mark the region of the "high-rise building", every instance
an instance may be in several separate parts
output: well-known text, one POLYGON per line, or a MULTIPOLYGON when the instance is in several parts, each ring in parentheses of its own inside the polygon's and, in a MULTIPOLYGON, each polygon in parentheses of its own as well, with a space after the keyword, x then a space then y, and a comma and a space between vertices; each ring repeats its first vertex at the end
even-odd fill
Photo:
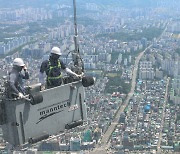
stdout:
POLYGON ((86 142, 91 142, 92 140, 92 131, 90 129, 84 132, 84 134, 83 141, 86 142))
POLYGON ((129 63, 133 62, 132 61, 132 57, 133 56, 129 55, 129 63))
POLYGON ((127 58, 125 58, 124 61, 124 65, 127 66, 128 62, 127 58))
POLYGON ((124 113, 123 112, 120 116, 119 121, 119 123, 125 123, 125 120, 126 118, 124 113))
POLYGON ((60 151, 69 151, 69 146, 71 145, 67 144, 59 144, 59 147, 60 151))
POLYGON ((4 55, 5 53, 5 46, 4 45, 0 45, 0 55, 4 55))
POLYGON ((163 78, 163 71, 161 71, 157 69, 156 68, 155 76, 156 78, 161 79, 163 78))
POLYGON ((118 63, 121 64, 122 60, 122 54, 119 54, 118 59, 118 63))
POLYGON ((143 38, 142 37, 141 42, 143 46, 143 48, 146 48, 147 46, 147 38, 143 38))
POLYGON ((73 138, 73 136, 70 140, 70 150, 73 151, 80 151, 81 149, 81 139, 79 138, 73 138))
POLYGON ((49 142, 42 142, 39 147, 38 150, 39 151, 59 151, 59 145, 58 141, 53 141, 49 142))

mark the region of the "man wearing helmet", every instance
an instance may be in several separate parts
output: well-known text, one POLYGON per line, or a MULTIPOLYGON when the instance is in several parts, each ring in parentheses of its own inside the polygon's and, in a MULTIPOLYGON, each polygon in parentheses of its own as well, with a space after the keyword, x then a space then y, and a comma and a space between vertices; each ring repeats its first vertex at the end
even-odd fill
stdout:
POLYGON ((62 69, 66 71, 66 73, 67 73, 74 76, 79 77, 81 76, 73 72, 68 68, 65 65, 59 58, 62 54, 60 48, 56 47, 53 47, 51 50, 51 52, 49 60, 46 60, 42 62, 40 69, 39 80, 42 85, 46 84, 45 83, 43 74, 44 74, 45 71, 47 77, 46 80, 47 88, 50 88, 55 87, 61 85, 62 81, 62 77, 61 72, 62 69))
POLYGON ((29 72, 28 74, 27 69, 25 65, 23 60, 20 58, 15 58, 13 62, 13 67, 10 73, 9 74, 9 80, 10 94, 11 96, 9 97, 15 97, 20 96, 18 97, 23 98, 25 93, 25 90, 23 86, 23 81, 21 80, 25 79, 29 79, 29 72), (21 72, 23 68, 24 72, 24 74, 21 72))

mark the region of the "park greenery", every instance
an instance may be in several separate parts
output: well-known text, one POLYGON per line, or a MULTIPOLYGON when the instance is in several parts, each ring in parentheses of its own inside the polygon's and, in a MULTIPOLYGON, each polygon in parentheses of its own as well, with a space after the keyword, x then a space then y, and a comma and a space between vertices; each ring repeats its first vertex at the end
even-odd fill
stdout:
POLYGON ((63 22, 67 19, 63 17, 54 17, 54 18, 46 20, 42 22, 41 21, 41 26, 43 26, 49 28, 54 28, 59 26, 57 25, 63 24, 61 23, 65 23, 63 22))
MULTIPOLYGON (((106 34, 102 34, 97 37, 109 37, 110 39, 114 39, 124 41, 140 40, 144 37, 148 39, 148 40, 152 40, 154 37, 158 37, 162 32, 164 30, 160 29, 154 28, 148 28, 150 29, 146 29, 141 33, 131 34, 131 35, 126 33, 120 32, 122 33, 106 34)), ((111 73, 109 73, 105 75, 107 75, 109 79, 109 82, 107 83, 105 91, 108 93, 119 92, 127 94, 130 90, 131 86, 130 87, 130 83, 125 83, 123 79, 120 78, 120 75, 118 75, 111 73)), ((144 50, 145 49, 141 49, 134 52, 126 53, 122 53, 123 59, 128 57, 130 55, 133 57, 140 53, 140 52, 144 50)), ((119 52, 112 52, 111 57, 111 63, 114 63, 117 59, 119 55, 119 52)), ((176 51, 179 52, 179 50, 176 51)))
MULTIPOLYGON (((15 37, 19 37, 23 35, 28 35, 26 36, 32 35, 36 33, 43 33, 48 31, 48 28, 54 28, 59 26, 57 25, 63 24, 65 22, 65 18, 63 17, 54 17, 56 18, 45 20, 46 21, 36 22, 29 23, 26 25, 4 25, 3 28, 1 24, 0 31, 0 42, 2 42, 6 43, 10 40, 15 37), (24 27, 28 27, 28 29, 27 30, 22 33, 24 34, 17 32, 24 28, 24 27)), ((79 18, 78 20, 79 24, 81 24, 85 26, 90 25, 94 25, 98 24, 98 22, 92 19, 88 18, 79 18)), ((72 20, 73 22, 73 17, 72 20)))
POLYGON ((23 28, 25 26, 23 25, 4 25, 4 27, 1 23, 1 27, 2 26, 0 30, 1 32, 12 33, 13 31, 13 33, 23 28))
POLYGON ((47 28, 45 28, 41 25, 35 22, 31 23, 30 23, 26 25, 7 25, 0 28, 0 34, 1 32, 0 38, 0 42, 2 42, 6 43, 16 37, 26 36, 30 36, 36 33, 40 33, 47 32, 47 28), (28 29, 26 31, 20 32, 24 27, 28 27, 28 29))
POLYGON ((163 29, 151 27, 149 28, 143 29, 142 32, 133 32, 129 33, 125 32, 109 33, 99 34, 96 36, 99 38, 103 37, 115 40, 118 40, 126 42, 136 40, 141 40, 143 38, 147 38, 149 40, 153 40, 151 39, 156 38, 162 33, 163 29))
POLYGON ((117 52, 113 51, 111 55, 111 59, 110 63, 113 64, 115 63, 119 55, 119 52, 117 52))
POLYGON ((25 47, 27 45, 28 45, 32 44, 36 42, 35 40, 31 40, 31 41, 16 48, 8 53, 4 55, 0 55, 0 59, 5 58, 5 57, 13 54, 17 52, 21 52, 24 46, 25 47))
POLYGON ((25 32, 29 34, 38 33, 42 33, 47 31, 47 28, 45 28, 41 25, 36 22, 32 22, 34 23, 30 23, 28 24, 29 28, 29 29, 25 32))
POLYGON ((118 92, 128 94, 130 90, 131 87, 130 84, 124 82, 124 80, 119 77, 121 76, 116 76, 112 77, 108 76, 109 81, 108 82, 105 89, 105 92, 108 93, 118 92))
MULTIPOLYGON (((133 57, 135 57, 141 52, 145 49, 143 47, 143 49, 131 52, 127 53, 126 51, 126 53, 122 53, 122 59, 128 58, 130 55, 132 56, 132 63, 134 63, 134 58, 133 57)), ((120 53, 118 52, 113 51, 111 55, 111 59, 110 63, 113 64, 116 62, 120 53)))
POLYGON ((0 38, 0 42, 2 42, 7 43, 10 39, 14 37, 18 37, 22 35, 19 35, 21 34, 15 33, 23 27, 22 25, 1 25, 0 30, 0 35, 1 33, 0 38))
POLYGON ((175 51, 180 57, 180 48, 176 49, 176 51, 175 51))
POLYGON ((91 18, 84 17, 80 17, 79 19, 78 17, 78 24, 81 24, 85 26, 92 25, 98 25, 99 24, 98 21, 95 20, 91 18))

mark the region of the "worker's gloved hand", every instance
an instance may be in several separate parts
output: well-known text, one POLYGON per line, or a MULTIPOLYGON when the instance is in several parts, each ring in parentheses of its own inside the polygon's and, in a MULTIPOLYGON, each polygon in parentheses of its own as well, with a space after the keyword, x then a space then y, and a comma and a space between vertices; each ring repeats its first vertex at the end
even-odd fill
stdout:
POLYGON ((81 79, 84 75, 84 72, 81 73, 81 79))
POLYGON ((41 91, 45 90, 46 89, 45 84, 42 84, 41 87, 41 91))
POLYGON ((23 68, 25 72, 27 69, 27 67, 25 66, 23 68))
POLYGON ((82 78, 84 76, 84 72, 82 72, 79 76, 77 73, 77 77, 79 78, 82 78))
POLYGON ((78 78, 82 78, 82 75, 80 75, 76 74, 77 79, 78 78))
POLYGON ((23 98, 25 96, 23 94, 19 92, 18 94, 19 98, 23 98))

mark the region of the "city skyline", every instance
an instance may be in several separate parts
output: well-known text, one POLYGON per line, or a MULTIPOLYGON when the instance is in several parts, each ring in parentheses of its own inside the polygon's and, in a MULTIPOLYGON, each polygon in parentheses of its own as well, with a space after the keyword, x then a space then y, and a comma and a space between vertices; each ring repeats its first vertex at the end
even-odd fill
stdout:
MULTIPOLYGON (((87 117, 85 124, 70 130, 65 129, 65 131, 55 135, 53 134, 46 134, 49 138, 32 146, 30 144, 27 149, 32 152, 43 151, 79 152, 96 154, 97 153, 174 153, 179 152, 180 148, 179 142, 180 124, 180 116, 179 114, 180 104, 180 22, 179 17, 180 1, 176 0, 121 0, 77 0, 77 17, 78 37, 77 41, 84 68, 84 74, 96 78, 95 84, 91 87, 85 88, 86 96, 83 101, 87 106, 87 117)), ((73 6, 72 0, 42 0, 38 1, 32 0, 27 1, 17 0, 4 2, 0 0, 0 70, 0 76, 8 75, 8 73, 12 67, 13 59, 19 57, 23 59, 27 65, 30 73, 30 80, 24 84, 28 86, 39 83, 39 69, 43 60, 48 60, 51 49, 55 46, 59 47, 62 52, 61 60, 65 63, 67 67, 73 68, 74 35, 73 6), (11 1, 12 6, 8 5, 11 1)), ((45 110, 42 110, 44 118, 42 123, 48 122, 54 130, 55 129, 48 119, 52 118, 54 114, 63 116, 63 111, 62 114, 55 112, 56 108, 60 112, 60 105, 54 104, 53 108, 47 109, 48 115, 45 115, 45 110), (53 115, 50 114, 52 109, 53 115)), ((6 151, 11 150, 11 146, 5 141, 0 132, 2 150, 6 151)), ((68 100, 63 110, 72 111, 81 106, 74 106, 68 107, 68 100)), ((25 126, 24 143, 27 138, 26 130, 28 121, 20 123, 25 126)), ((23 111, 21 114, 22 118, 26 119, 27 115, 23 111)), ((70 85, 65 77, 64 87, 70 85)), ((68 93, 64 93, 60 86, 59 88, 65 97, 68 93)), ((76 91, 76 87, 71 86, 70 89, 76 91)), ((43 109, 39 104, 36 108, 43 109)), ((1 86, 4 80, 0 78, 1 86)), ((36 107, 34 105, 33 109, 35 114, 36 107)), ((69 76, 64 71, 63 75, 69 76)), ((48 93, 48 99, 50 99, 50 93, 48 93)), ((53 100, 57 99, 53 94, 53 100)), ((59 93, 58 98, 62 99, 59 93)), ((23 143, 23 138, 19 140, 23 143)), ((74 99, 75 94, 71 95, 74 99)), ((79 95, 75 96, 79 99, 79 95)))

